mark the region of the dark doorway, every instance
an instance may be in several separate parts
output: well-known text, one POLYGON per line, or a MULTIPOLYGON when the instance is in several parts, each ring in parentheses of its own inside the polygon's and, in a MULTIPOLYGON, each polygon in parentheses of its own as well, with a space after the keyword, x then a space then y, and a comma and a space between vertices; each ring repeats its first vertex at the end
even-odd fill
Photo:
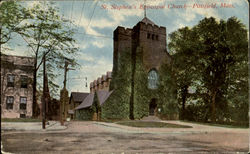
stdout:
POLYGON ((149 115, 153 116, 154 114, 155 116, 156 106, 157 108, 156 100, 157 99, 153 98, 150 103, 149 106, 149 115))

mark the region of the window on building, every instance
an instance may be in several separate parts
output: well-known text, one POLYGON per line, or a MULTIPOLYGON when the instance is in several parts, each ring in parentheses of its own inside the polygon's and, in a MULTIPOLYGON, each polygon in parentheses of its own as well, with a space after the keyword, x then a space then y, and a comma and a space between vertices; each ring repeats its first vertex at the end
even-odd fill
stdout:
POLYGON ((14 99, 14 97, 12 96, 7 96, 6 103, 6 109, 13 109, 14 99))
POLYGON ((156 40, 158 40, 159 39, 157 34, 156 36, 156 40))
POLYGON ((153 33, 152 35, 152 40, 156 39, 155 38, 155 35, 153 33))
POLYGON ((150 33, 147 34, 147 39, 150 39, 150 33))
POLYGON ((20 109, 22 110, 26 110, 27 102, 27 97, 20 97, 20 109))
POLYGON ((27 88, 28 86, 28 77, 23 75, 21 77, 21 88, 27 88))
POLYGON ((8 74, 7 77, 7 87, 14 87, 15 76, 12 74, 8 74))
POLYGON ((26 114, 20 114, 20 118, 26 118, 26 114))
POLYGON ((152 69, 148 74, 148 88, 151 89, 157 89, 158 87, 158 74, 155 69, 152 69))

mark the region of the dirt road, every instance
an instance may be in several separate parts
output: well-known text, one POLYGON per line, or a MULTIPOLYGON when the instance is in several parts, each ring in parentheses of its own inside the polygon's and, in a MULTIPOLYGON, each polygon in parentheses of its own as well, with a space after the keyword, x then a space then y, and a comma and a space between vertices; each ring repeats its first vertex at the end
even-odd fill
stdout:
POLYGON ((70 153, 74 154, 81 153, 178 153, 219 152, 248 152, 248 129, 236 129, 189 124, 193 126, 193 128, 182 128, 178 129, 160 128, 134 128, 108 123, 86 122, 73 122, 69 124, 67 129, 58 131, 8 131, 2 132, 3 151, 14 153, 70 153))

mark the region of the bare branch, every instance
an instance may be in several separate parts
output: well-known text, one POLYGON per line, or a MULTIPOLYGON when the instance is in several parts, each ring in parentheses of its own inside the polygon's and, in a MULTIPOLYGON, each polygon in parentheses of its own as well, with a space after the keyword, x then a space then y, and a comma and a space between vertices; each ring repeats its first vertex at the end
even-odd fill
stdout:
POLYGON ((21 36, 26 43, 27 43, 30 48, 31 46, 31 48, 34 53, 35 55, 36 53, 36 52, 34 48, 33 49, 33 45, 32 47, 29 42, 25 39, 23 35, 21 35, 21 36))

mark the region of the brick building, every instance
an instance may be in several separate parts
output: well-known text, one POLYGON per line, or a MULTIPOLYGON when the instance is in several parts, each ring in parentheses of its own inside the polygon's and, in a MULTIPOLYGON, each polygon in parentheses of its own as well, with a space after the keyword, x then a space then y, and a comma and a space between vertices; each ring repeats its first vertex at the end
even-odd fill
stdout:
POLYGON ((33 73, 34 58, 30 57, 15 56, 5 55, 1 55, 1 102, 2 107, 1 114, 2 118, 20 118, 31 117, 32 115, 32 105, 33 95, 32 91, 33 73))

